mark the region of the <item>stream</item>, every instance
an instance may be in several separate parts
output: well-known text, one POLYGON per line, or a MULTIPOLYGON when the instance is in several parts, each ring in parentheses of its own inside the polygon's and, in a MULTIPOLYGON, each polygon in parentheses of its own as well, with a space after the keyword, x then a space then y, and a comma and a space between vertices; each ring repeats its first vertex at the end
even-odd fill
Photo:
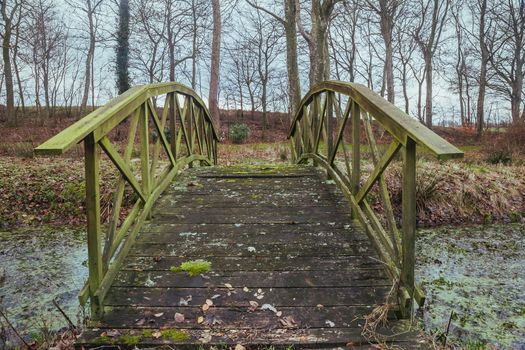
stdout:
MULTIPOLYGON (((443 339, 450 320, 447 342, 479 348, 480 344, 490 344, 498 348, 525 348, 525 224, 435 228, 418 230, 416 276, 426 292, 427 302, 418 312, 421 326, 439 339, 443 339)), ((43 328, 57 329, 67 326, 67 322, 51 301, 55 300, 75 324, 82 316, 77 297, 87 276, 87 249, 85 233, 81 230, 65 229, 58 231, 48 228, 30 228, 13 232, 0 232, 0 308, 20 332, 30 338, 43 328)))

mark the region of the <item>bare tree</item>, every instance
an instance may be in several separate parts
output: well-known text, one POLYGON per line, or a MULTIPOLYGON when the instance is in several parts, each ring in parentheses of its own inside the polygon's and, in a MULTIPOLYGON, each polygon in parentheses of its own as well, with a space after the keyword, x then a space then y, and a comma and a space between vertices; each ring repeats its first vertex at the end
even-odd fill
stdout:
POLYGON ((394 67, 393 63, 394 45, 394 24, 397 20, 400 13, 400 9, 402 8, 402 0, 367 0, 368 7, 377 15, 381 34, 385 48, 385 65, 384 69, 386 82, 387 98, 389 102, 394 103, 395 99, 394 82, 394 67))
POLYGON ((218 101, 218 96, 220 64, 221 33, 221 15, 220 0, 211 0, 213 12, 213 23, 212 46, 211 57, 210 78, 209 99, 208 99, 210 111, 215 121, 217 127, 220 127, 220 119, 218 101))
POLYGON ((0 3, 0 14, 2 17, 2 24, 0 34, 2 41, 3 72, 6 91, 6 104, 7 120, 11 123, 16 124, 17 121, 16 116, 14 102, 14 88, 12 68, 11 55, 12 44, 11 41, 12 34, 15 29, 16 18, 15 18, 18 13, 19 7, 22 5, 20 0, 2 0, 0 3))
POLYGON ((297 19, 299 8, 296 1, 291 1, 287 0, 283 1, 284 11, 284 18, 267 9, 260 6, 255 2, 247 0, 248 4, 257 9, 265 12, 273 17, 279 23, 283 26, 285 32, 286 42, 286 53, 288 84, 288 93, 291 104, 289 107, 292 117, 296 114, 301 98, 301 91, 298 65, 297 40, 297 19))
POLYGON ((433 109, 433 98, 432 94, 433 90, 433 62, 434 56, 441 42, 441 36, 447 17, 450 4, 450 0, 419 0, 413 14, 418 20, 413 30, 414 37, 422 53, 425 64, 426 97, 425 116, 425 122, 428 127, 432 127, 433 109))
POLYGON ((297 24, 301 34, 308 44, 310 56, 310 87, 319 82, 330 79, 330 65, 328 51, 328 30, 332 17, 333 12, 335 5, 343 0, 312 0, 310 9, 311 25, 310 31, 307 31, 302 24, 300 12, 300 0, 295 0, 297 11, 297 24))
POLYGON ((497 49, 493 49, 493 54, 489 56, 493 68, 497 75, 498 79, 490 84, 494 90, 498 92, 505 98, 510 101, 512 121, 516 123, 520 121, 520 117, 525 71, 525 4, 524 0, 505 0, 498 4, 497 9, 497 17, 500 34, 496 43, 497 49))
POLYGON ((129 39, 130 31, 129 27, 130 19, 130 15, 129 0, 120 0, 119 7, 119 19, 117 35, 116 60, 117 86, 119 94, 123 93, 130 88, 129 65, 129 39))

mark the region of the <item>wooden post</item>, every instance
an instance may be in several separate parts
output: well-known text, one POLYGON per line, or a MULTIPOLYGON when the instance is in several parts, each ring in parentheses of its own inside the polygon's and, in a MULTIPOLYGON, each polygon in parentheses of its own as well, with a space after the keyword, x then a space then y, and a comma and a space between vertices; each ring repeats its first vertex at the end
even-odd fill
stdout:
MULTIPOLYGON (((352 163, 351 186, 352 194, 355 195, 359 192, 360 180, 360 115, 360 106, 355 102, 353 103, 352 122, 352 163)), ((352 213, 352 218, 355 219, 356 217, 354 213, 352 213)))
POLYGON ((414 295, 415 281, 414 273, 415 263, 415 245, 416 223, 416 142, 410 138, 407 138, 406 146, 404 149, 403 179, 402 200, 402 266, 400 278, 401 287, 406 288, 410 297, 407 308, 400 311, 405 317, 411 315, 413 307, 412 299, 414 295))
POLYGON ((101 239, 100 214, 100 194, 99 181, 100 159, 100 148, 95 141, 94 134, 90 133, 84 140, 85 156, 86 199, 87 219, 88 262, 89 276, 89 291, 91 303, 91 311, 92 317, 96 319, 101 317, 103 311, 98 299, 95 294, 103 278, 102 250, 101 239))
POLYGON ((148 198, 150 194, 150 173, 149 169, 150 165, 149 138, 149 113, 148 108, 146 103, 139 108, 141 109, 139 119, 140 148, 141 169, 142 181, 142 189, 144 197, 148 198))
MULTIPOLYGON (((326 126, 327 136, 326 143, 327 155, 327 159, 330 159, 333 151, 334 146, 333 141, 333 131, 334 127, 333 122, 333 102, 335 98, 335 94, 332 92, 327 92, 326 101, 327 104, 326 109, 326 126)), ((331 178, 327 170, 327 178, 329 179, 331 178)))
POLYGON ((175 98, 177 98, 177 96, 173 93, 169 93, 167 97, 170 101, 169 102, 170 108, 169 112, 170 126, 170 143, 172 154, 176 161, 177 159, 177 151, 178 151, 176 146, 177 142, 176 143, 177 138, 176 129, 176 113, 178 113, 175 102, 175 98))

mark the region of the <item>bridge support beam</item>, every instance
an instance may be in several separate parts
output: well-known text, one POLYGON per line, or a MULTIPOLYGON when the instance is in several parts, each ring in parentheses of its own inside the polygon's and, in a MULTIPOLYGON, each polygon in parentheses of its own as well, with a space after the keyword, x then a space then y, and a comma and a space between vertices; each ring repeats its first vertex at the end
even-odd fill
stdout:
POLYGON ((99 182, 100 160, 100 147, 96 141, 93 132, 85 138, 84 146, 85 150, 85 167, 86 189, 87 228, 88 254, 89 284, 89 291, 91 306, 91 313, 93 317, 100 316, 102 311, 97 298, 94 295, 98 288, 102 279, 103 273, 102 254, 100 216, 100 191, 99 182))
MULTIPOLYGON (((413 309, 413 301, 415 286, 414 267, 415 269, 415 245, 416 223, 416 142, 410 138, 407 138, 406 146, 403 149, 404 160, 403 169, 402 209, 402 266, 400 278, 401 287, 405 289, 409 296, 408 302, 405 306, 401 303, 402 308, 401 312, 404 317, 411 316, 413 309)), ((403 298, 406 293, 401 293, 401 298, 403 298)))

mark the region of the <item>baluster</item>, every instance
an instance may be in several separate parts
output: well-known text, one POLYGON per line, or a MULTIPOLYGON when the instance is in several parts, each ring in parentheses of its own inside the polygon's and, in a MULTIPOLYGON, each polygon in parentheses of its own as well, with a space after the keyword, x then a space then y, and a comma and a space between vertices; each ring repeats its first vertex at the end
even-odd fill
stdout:
POLYGON ((141 150, 140 151, 141 165, 142 185, 144 197, 147 199, 150 194, 150 176, 149 165, 150 161, 149 144, 149 125, 148 121, 149 117, 148 109, 146 104, 147 102, 140 107, 139 126, 141 150))
MULTIPOLYGON (((352 164, 351 189, 354 196, 359 192, 360 180, 360 115, 360 106, 355 102, 353 103, 352 124, 352 164)), ((356 219, 355 213, 352 213, 352 218, 356 219)))
POLYGON ((175 93, 169 93, 167 98, 170 100, 169 102, 170 132, 170 144, 172 153, 175 160, 179 159, 178 158, 177 151, 178 151, 177 146, 177 141, 176 143, 177 138, 176 129, 176 107, 175 100, 176 96, 175 93))
MULTIPOLYGON (((332 92, 327 92, 326 101, 326 126, 327 136, 326 140, 327 158, 330 162, 330 165, 332 165, 331 160, 331 156, 333 153, 334 144, 333 143, 333 132, 334 124, 332 119, 333 117, 333 103, 335 94, 332 92)), ((327 178, 330 179, 329 173, 327 170, 327 178)))
POLYGON ((100 187, 99 183, 100 161, 100 148, 95 140, 94 134, 90 133, 84 140, 85 156, 86 199, 87 219, 88 262, 89 276, 89 291, 91 302, 91 311, 93 316, 98 319, 102 312, 98 298, 95 297, 95 293, 99 287, 103 277, 102 252, 100 218, 100 187))
POLYGON ((400 282, 402 287, 406 288, 409 296, 408 304, 406 307, 402 307, 401 311, 404 316, 411 315, 413 308, 412 298, 414 294, 415 279, 414 275, 415 259, 415 244, 416 222, 416 145, 415 141, 408 137, 406 145, 403 150, 404 157, 403 170, 402 210, 402 243, 403 257, 402 268, 400 278, 400 282))

